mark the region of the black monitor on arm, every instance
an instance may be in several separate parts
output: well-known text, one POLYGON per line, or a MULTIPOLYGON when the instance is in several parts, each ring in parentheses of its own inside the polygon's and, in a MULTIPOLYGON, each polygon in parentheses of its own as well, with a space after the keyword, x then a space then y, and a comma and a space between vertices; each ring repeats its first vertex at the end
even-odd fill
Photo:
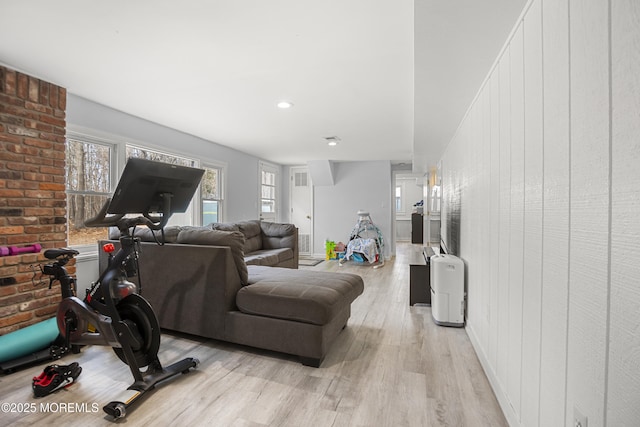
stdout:
POLYGON ((145 213, 163 213, 163 203, 162 194, 171 194, 171 214, 178 212, 185 212, 200 182, 204 171, 200 169, 137 158, 129 158, 109 205, 108 213, 112 214, 145 213))
POLYGON ((120 179, 106 210, 106 213, 115 215, 138 214, 143 215, 161 227, 163 227, 173 213, 185 212, 203 176, 204 170, 190 167, 182 166, 136 158, 130 158, 127 163, 120 179))

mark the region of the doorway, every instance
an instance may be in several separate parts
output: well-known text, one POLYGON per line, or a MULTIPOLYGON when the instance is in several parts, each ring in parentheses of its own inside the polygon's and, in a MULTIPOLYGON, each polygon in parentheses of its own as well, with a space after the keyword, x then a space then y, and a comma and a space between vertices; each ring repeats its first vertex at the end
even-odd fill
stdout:
POLYGON ((423 209, 416 206, 422 201, 424 202, 426 180, 422 174, 408 173, 403 173, 399 172, 395 174, 394 199, 394 210, 395 240, 398 242, 424 241, 424 217, 416 218, 413 215, 417 213, 422 214, 423 209), (416 219, 420 222, 416 228, 416 219), (415 235, 417 233, 421 234, 419 236, 415 235))

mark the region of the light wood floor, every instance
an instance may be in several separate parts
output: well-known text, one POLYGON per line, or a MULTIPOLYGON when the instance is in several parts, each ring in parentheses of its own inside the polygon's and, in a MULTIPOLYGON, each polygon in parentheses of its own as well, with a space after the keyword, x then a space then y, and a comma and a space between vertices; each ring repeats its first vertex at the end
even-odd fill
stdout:
MULTIPOLYGON (((506 421, 477 359, 464 329, 439 327, 432 322, 430 307, 409 305, 409 258, 419 245, 399 244, 396 258, 378 269, 349 262, 340 268, 335 260, 304 269, 353 272, 362 275, 365 281, 365 292, 354 302, 348 326, 340 335, 320 368, 304 367, 295 357, 191 337, 163 335, 160 353, 161 362, 167 364, 186 356, 197 357, 201 362, 196 370, 160 385, 138 406, 131 409, 126 418, 116 423, 131 426, 200 425, 227 426, 507 426, 506 421)), ((87 347, 78 355, 68 355, 57 363, 66 364, 78 361, 84 369, 77 383, 45 398, 35 399, 30 389, 32 376, 39 374, 48 363, 0 377, 1 425, 113 425, 101 407, 118 396, 131 384, 132 378, 128 369, 107 347, 87 347)))

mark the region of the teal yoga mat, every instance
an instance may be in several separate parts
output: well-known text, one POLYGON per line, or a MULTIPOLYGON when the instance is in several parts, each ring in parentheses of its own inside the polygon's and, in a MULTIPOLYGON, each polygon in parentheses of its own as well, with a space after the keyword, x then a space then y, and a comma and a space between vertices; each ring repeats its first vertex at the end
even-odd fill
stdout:
POLYGON ((28 355, 48 347, 57 337, 59 333, 55 317, 48 320, 35 324, 5 335, 0 336, 0 363, 4 362, 28 355))

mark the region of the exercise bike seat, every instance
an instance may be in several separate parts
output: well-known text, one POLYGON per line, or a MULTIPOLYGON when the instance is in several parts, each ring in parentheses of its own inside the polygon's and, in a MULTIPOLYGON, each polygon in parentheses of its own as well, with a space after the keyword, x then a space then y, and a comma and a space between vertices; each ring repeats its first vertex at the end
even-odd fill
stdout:
POLYGON ((67 248, 56 248, 54 249, 49 249, 45 250, 44 254, 45 258, 50 259, 55 259, 61 256, 70 257, 72 257, 78 255, 79 253, 78 251, 73 249, 67 248))

